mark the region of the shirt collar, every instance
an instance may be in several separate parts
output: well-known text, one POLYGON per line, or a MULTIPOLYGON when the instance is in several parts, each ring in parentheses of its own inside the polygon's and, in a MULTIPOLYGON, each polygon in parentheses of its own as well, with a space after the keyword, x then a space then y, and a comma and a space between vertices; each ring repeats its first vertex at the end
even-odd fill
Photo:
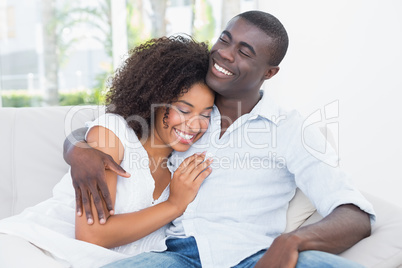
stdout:
POLYGON ((250 114, 252 118, 256 118, 259 116, 264 118, 277 125, 280 120, 281 113, 279 107, 272 98, 271 98, 265 93, 261 89, 260 93, 262 97, 259 101, 254 107, 250 113, 250 114))

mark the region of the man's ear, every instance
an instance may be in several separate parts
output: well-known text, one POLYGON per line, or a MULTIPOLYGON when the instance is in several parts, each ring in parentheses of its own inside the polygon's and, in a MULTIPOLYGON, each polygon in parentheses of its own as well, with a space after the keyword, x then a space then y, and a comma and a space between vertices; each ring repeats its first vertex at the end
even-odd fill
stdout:
POLYGON ((271 78, 279 72, 280 67, 278 66, 269 66, 269 67, 266 71, 264 75, 264 80, 267 80, 271 78))

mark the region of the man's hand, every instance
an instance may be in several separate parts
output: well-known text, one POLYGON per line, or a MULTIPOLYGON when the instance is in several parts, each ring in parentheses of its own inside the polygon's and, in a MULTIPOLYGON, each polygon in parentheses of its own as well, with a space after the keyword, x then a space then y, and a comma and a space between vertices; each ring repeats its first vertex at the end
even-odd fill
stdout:
POLYGON ((271 246, 257 263, 254 268, 267 268, 271 267, 280 268, 295 268, 297 263, 299 254, 298 245, 299 241, 298 237, 290 234, 282 234, 274 240, 271 246))
POLYGON ((125 177, 130 177, 130 175, 108 155, 91 147, 84 141, 83 142, 86 129, 79 129, 71 134, 64 142, 64 158, 71 167, 72 182, 75 190, 76 198, 76 206, 77 214, 81 217, 83 206, 85 210, 88 224, 93 224, 93 217, 91 207, 91 200, 90 196, 92 196, 98 215, 100 223, 103 224, 106 222, 106 208, 112 216, 114 213, 112 202, 105 178, 105 169, 112 170, 118 175, 125 177))
POLYGON ((270 247, 260 260, 255 267, 290 267, 292 268, 296 266, 298 258, 300 252, 308 250, 317 250, 335 254, 338 254, 349 248, 364 238, 370 235, 371 229, 370 220, 368 214, 352 204, 345 204, 337 207, 327 217, 316 223, 307 226, 301 227, 292 232, 283 234, 276 238, 270 247))

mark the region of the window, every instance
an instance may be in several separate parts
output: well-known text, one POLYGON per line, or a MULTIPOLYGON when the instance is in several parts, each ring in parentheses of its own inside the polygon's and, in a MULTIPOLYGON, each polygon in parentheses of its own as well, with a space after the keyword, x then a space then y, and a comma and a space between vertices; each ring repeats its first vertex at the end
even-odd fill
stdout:
MULTIPOLYGON (((0 0, 0 106, 7 107, 90 104, 102 103, 102 94, 105 90, 106 80, 113 70, 113 45, 111 8, 114 0, 39 0, 35 1, 17 0, 0 0)), ((163 32, 167 35, 185 33, 194 36, 196 40, 211 42, 220 32, 220 23, 216 23, 222 15, 221 5, 216 4, 213 0, 157 0, 166 1, 167 7, 164 14, 159 14, 157 10, 153 11, 149 0, 134 0, 126 2, 128 48, 130 48, 152 37, 152 33, 163 32), (155 31, 151 16, 156 12, 156 18, 163 18, 159 27, 164 27, 166 31, 155 31)), ((243 0, 231 0, 231 4, 236 5, 243 0)))
POLYGON ((13 38, 16 36, 15 19, 15 11, 14 7, 10 6, 6 7, 2 7, 0 4, 0 40, 3 40, 7 38, 13 38))

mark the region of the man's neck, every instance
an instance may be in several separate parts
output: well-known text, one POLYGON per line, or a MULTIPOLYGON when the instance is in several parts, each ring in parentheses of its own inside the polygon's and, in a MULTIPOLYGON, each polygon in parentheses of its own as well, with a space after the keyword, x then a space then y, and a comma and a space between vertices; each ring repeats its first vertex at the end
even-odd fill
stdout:
POLYGON ((251 111, 255 106, 261 98, 260 92, 259 91, 253 94, 249 94, 247 97, 237 98, 228 98, 221 95, 217 95, 215 100, 215 104, 219 110, 222 118, 228 118, 233 122, 243 115, 251 112, 251 111))
POLYGON ((220 137, 222 137, 225 132, 229 127, 231 125, 240 117, 245 114, 250 113, 255 106, 261 98, 260 92, 259 91, 254 94, 249 94, 249 96, 241 98, 230 98, 224 97, 220 95, 216 95, 215 104, 219 110, 221 117, 221 133, 220 137))

